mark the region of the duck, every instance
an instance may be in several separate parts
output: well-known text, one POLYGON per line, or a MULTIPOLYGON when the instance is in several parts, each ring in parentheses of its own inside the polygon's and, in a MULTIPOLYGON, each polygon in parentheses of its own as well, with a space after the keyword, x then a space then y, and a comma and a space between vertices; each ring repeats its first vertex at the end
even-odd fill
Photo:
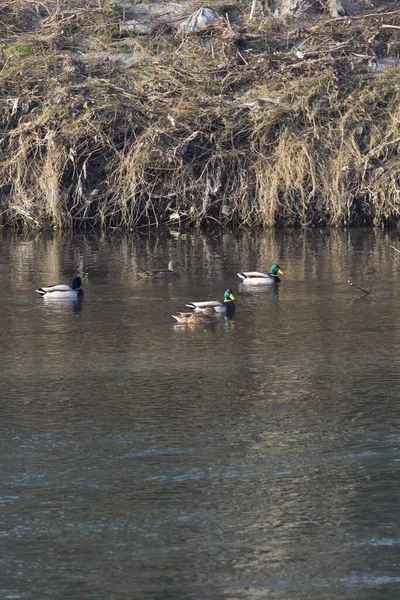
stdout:
POLYGON ((41 287, 36 290, 42 297, 47 298, 55 298, 59 299, 74 298, 83 297, 83 291, 81 287, 81 278, 77 275, 73 280, 71 286, 63 284, 58 285, 46 286, 41 287))
POLYGON ((236 273, 242 279, 245 284, 258 285, 279 283, 281 281, 278 274, 285 275, 278 264, 273 264, 270 269, 270 273, 264 273, 256 271, 236 273))
POLYGON ((175 315, 171 315, 178 323, 183 324, 209 324, 217 322, 219 318, 213 307, 205 307, 202 312, 179 312, 175 315))
POLYGON ((175 260, 171 260, 168 264, 168 269, 158 269, 146 270, 138 272, 138 275, 143 278, 151 279, 162 278, 171 278, 180 276, 179 270, 183 270, 184 266, 180 262, 175 260))
POLYGON ((236 309, 234 301, 235 298, 231 289, 227 288, 224 293, 223 302, 217 300, 205 301, 189 302, 186 306, 192 309, 197 313, 202 313, 205 309, 210 308, 216 313, 220 315, 225 315, 229 317, 233 317, 236 309))

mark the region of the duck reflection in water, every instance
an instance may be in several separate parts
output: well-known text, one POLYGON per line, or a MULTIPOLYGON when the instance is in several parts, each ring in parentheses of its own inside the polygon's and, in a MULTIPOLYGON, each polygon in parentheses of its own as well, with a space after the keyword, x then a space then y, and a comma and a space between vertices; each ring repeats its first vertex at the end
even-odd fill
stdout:
POLYGON ((65 314, 66 311, 71 311, 71 313, 81 313, 82 311, 84 301, 84 297, 79 297, 74 299, 72 298, 67 298, 56 301, 58 302, 50 301, 45 301, 44 305, 46 309, 47 316, 63 313, 65 314))
POLYGON ((239 284, 238 288, 239 288, 240 292, 248 294, 262 293, 261 294, 269 293, 272 299, 279 300, 279 296, 282 294, 280 285, 258 286, 254 286, 247 284, 248 285, 243 284, 239 284))

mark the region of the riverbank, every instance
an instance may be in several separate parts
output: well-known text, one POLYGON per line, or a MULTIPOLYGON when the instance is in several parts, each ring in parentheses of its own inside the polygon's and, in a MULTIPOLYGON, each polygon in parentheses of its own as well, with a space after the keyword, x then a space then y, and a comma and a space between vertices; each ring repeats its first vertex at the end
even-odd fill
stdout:
POLYGON ((326 14, 306 23, 278 21, 267 14, 251 21, 241 5, 219 8, 221 17, 204 29, 192 33, 164 25, 143 35, 124 27, 124 14, 110 2, 74 1, 64 9, 49 4, 44 18, 35 18, 25 2, 0 2, 1 17, 0 104, 1 108, 0 199, 3 226, 41 226, 40 219, 51 228, 113 227, 134 228, 139 225, 182 224, 201 226, 207 222, 256 227, 366 224, 394 226, 398 220, 400 201, 400 11, 393 3, 352 17, 331 19, 326 14))

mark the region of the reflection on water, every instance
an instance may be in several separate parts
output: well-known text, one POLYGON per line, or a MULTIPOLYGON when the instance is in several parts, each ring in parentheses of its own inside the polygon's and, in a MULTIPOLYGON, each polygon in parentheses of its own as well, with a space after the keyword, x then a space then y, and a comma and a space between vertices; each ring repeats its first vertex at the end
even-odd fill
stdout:
POLYGON ((346 232, 273 232, 261 235, 199 234, 53 237, 45 235, 21 237, 2 234, 0 264, 2 279, 0 350, 1 355, 0 388, 2 435, 2 478, 0 497, 3 519, 0 582, 1 598, 118 599, 122 598, 221 599, 370 599, 397 598, 399 587, 398 557, 400 541, 398 518, 399 491, 400 257, 390 246, 399 246, 396 232, 357 230, 346 232), (209 326, 177 326, 171 317, 193 298, 218 298, 228 286, 235 292, 236 316, 209 326), (81 274, 86 295, 81 301, 47 302, 33 291, 45 281, 70 281, 75 273, 81 274), (286 273, 279 286, 252 287, 241 284, 236 272, 250 268, 266 270, 276 259, 286 273), (141 281, 136 271, 163 266, 173 257, 185 264, 186 269, 177 280, 141 281), (348 285, 348 279, 372 293, 366 296, 348 285))
POLYGON ((43 315, 48 316, 56 314, 60 314, 63 318, 68 311, 77 312, 81 312, 82 310, 84 299, 83 297, 73 298, 53 298, 50 296, 48 297, 44 296, 42 300, 44 307, 43 315))

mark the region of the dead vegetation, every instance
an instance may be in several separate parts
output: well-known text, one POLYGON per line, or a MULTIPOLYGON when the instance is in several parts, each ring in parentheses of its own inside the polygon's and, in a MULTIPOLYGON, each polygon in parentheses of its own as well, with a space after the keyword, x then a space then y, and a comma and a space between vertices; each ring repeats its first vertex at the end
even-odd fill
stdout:
POLYGON ((394 225, 400 212, 400 10, 392 5, 360 17, 320 20, 313 24, 283 23, 268 18, 247 20, 245 13, 234 23, 227 17, 193 36, 165 27, 149 36, 138 36, 123 30, 122 17, 110 1, 38 2, 23 0, 0 0, 0 204, 3 225, 22 226, 44 221, 54 227, 136 227, 140 225, 175 223, 199 226, 207 222, 267 227, 276 225, 299 226, 359 224, 394 225), (38 216, 36 221, 25 217, 30 213, 38 216), (25 210, 13 211, 15 204, 25 210))

